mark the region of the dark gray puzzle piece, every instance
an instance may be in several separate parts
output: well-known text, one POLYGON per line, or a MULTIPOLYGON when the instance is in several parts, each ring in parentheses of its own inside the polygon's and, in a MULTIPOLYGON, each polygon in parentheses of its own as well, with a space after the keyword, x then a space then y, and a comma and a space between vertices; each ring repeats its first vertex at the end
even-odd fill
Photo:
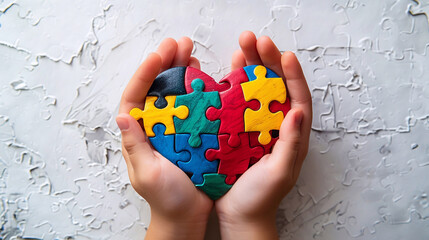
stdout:
POLYGON ((159 98, 155 102, 155 107, 160 108, 165 108, 167 105, 167 101, 165 100, 165 96, 178 95, 182 95, 186 94, 186 88, 185 90, 184 80, 187 67, 177 67, 168 69, 157 76, 148 92, 147 96, 156 96, 159 98))

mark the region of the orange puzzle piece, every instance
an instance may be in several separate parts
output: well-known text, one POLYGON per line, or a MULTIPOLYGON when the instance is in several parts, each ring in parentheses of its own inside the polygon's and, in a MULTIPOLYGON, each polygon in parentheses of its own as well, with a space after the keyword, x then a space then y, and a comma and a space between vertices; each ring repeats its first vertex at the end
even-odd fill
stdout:
POLYGON ((154 137, 155 135, 153 130, 153 126, 158 123, 161 123, 165 125, 166 129, 164 134, 167 135, 176 133, 174 126, 173 116, 183 119, 187 118, 189 114, 189 109, 185 106, 173 107, 175 106, 176 96, 166 96, 167 106, 161 109, 155 107, 155 102, 158 97, 154 96, 147 96, 145 102, 144 111, 138 108, 134 108, 130 111, 130 115, 134 117, 136 120, 143 119, 144 128, 148 137, 154 137))
POLYGON ((271 138, 270 130, 279 130, 284 117, 283 113, 281 112, 272 113, 269 109, 270 102, 277 101, 283 104, 286 100, 286 88, 282 78, 266 78, 267 69, 263 66, 258 66, 253 70, 256 77, 255 80, 243 83, 241 85, 244 95, 245 100, 248 101, 255 99, 259 101, 261 105, 260 109, 255 111, 251 109, 246 109, 244 113, 245 131, 248 132, 260 132, 258 140, 263 146, 271 142, 271 138))

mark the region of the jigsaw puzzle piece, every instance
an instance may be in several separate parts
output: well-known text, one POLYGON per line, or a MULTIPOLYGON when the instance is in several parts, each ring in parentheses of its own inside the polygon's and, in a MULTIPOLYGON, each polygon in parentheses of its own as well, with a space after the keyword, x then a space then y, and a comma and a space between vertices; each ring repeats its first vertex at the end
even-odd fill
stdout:
POLYGON ((205 85, 202 79, 195 79, 192 83, 193 92, 185 95, 177 96, 175 107, 186 106, 189 110, 189 116, 185 119, 174 118, 174 125, 177 133, 190 133, 189 144, 192 147, 199 147, 201 144, 200 134, 204 133, 209 134, 217 134, 219 129, 220 124, 220 120, 212 121, 207 120, 205 113, 208 107, 212 106, 216 108, 220 108, 221 104, 218 92, 203 92, 205 85))
POLYGON ((228 143, 231 147, 238 147, 240 144, 240 139, 238 134, 245 131, 244 126, 244 112, 246 108, 250 108, 256 111, 259 107, 259 102, 255 100, 249 102, 245 101, 242 89, 240 84, 249 81, 243 67, 232 72, 223 78, 219 83, 229 83, 230 89, 219 93, 222 107, 219 109, 212 107, 208 108, 206 112, 207 119, 213 121, 220 119, 220 123, 219 134, 229 134, 230 136, 228 143))
POLYGON ((184 82, 185 74, 187 67, 177 67, 171 68, 166 70, 162 72, 157 76, 148 92, 147 96, 154 96, 158 97, 155 103, 155 107, 160 108, 165 108, 167 105, 166 96, 181 95, 186 94, 186 91, 184 82))
POLYGON ((424 14, 426 17, 429 24, 429 3, 422 3, 422 1, 420 0, 415 0, 413 1, 417 3, 417 6, 411 6, 411 7, 409 11, 412 15, 419 15, 424 14))
POLYGON ((185 82, 184 80, 185 88, 187 93, 191 93, 193 92, 192 83, 195 79, 202 79, 205 84, 204 92, 214 92, 212 91, 222 92, 230 88, 230 85, 226 82, 222 84, 218 84, 213 78, 198 69, 191 67, 187 67, 187 69, 185 75, 185 82))
POLYGON ((153 128, 154 134, 155 132, 155 137, 150 137, 149 139, 152 145, 158 152, 169 160, 176 165, 177 165, 177 161, 189 161, 191 157, 189 153, 190 152, 184 151, 176 152, 175 149, 175 135, 164 135, 166 128, 163 124, 156 124, 153 128))
POLYGON ((249 138, 249 133, 242 133, 239 134, 241 145, 240 143, 240 147, 236 148, 229 146, 228 143, 229 135, 219 135, 219 149, 208 149, 206 155, 207 159, 212 161, 216 159, 220 159, 218 173, 226 175, 226 184, 233 184, 237 179, 237 175, 241 175, 248 169, 250 162, 250 158, 255 158, 260 159, 263 155, 264 150, 261 146, 255 147, 250 147, 249 138))
POLYGON ((188 151, 191 155, 190 160, 186 162, 178 161, 177 163, 180 168, 185 172, 192 174, 191 181, 195 184, 203 184, 203 174, 210 173, 217 173, 219 162, 220 161, 216 160, 210 161, 206 159, 205 154, 208 149, 218 149, 219 145, 217 135, 209 134, 203 134, 200 136, 202 141, 201 145, 196 148, 189 145, 190 134, 176 134, 175 145, 176 152, 184 151, 188 151))
POLYGON ((134 108, 130 111, 130 115, 134 117, 136 120, 143 119, 143 123, 145 131, 148 137, 154 137, 155 135, 152 128, 157 123, 161 123, 165 125, 166 129, 164 135, 175 134, 176 132, 175 130, 173 116, 178 119, 185 119, 189 113, 189 109, 185 106, 173 107, 176 100, 176 96, 169 96, 165 97, 168 105, 164 108, 160 109, 155 106, 155 102, 158 97, 148 96, 145 102, 144 111, 138 108, 134 108))
MULTIPOLYGON (((257 78, 254 72, 255 68, 261 65, 251 65, 243 68, 248 78, 248 81, 253 81, 257 78)), ((270 69, 269 68, 265 68, 267 69, 266 78, 278 78, 281 76, 279 76, 270 69)))
POLYGON ((226 192, 227 193, 232 187, 233 186, 225 183, 226 176, 221 174, 213 173, 209 173, 211 174, 204 174, 203 176, 204 180, 202 184, 197 184, 196 187, 205 192, 212 200, 216 200, 223 196, 226 192))
POLYGON ((281 111, 285 117, 287 113, 291 108, 290 100, 287 96, 285 103, 281 104, 280 102, 275 101, 271 102, 269 106, 269 110, 273 113, 274 113, 281 111))
MULTIPOLYGON (((272 149, 275 144, 279 138, 278 135, 278 133, 274 134, 274 132, 277 130, 273 130, 271 135, 272 135, 271 141, 267 144, 266 145, 262 145, 262 147, 264 151, 263 155, 270 154, 272 151, 272 149)), ((250 147, 254 147, 261 146, 258 141, 259 133, 257 132, 250 132, 249 135, 250 147)), ((250 166, 254 164, 259 161, 259 158, 251 158, 250 161, 250 166)))
POLYGON ((246 109, 244 115, 245 127, 245 131, 248 132, 258 131, 260 134, 258 139, 261 144, 264 145, 268 144, 271 140, 270 131, 279 129, 284 117, 283 113, 281 112, 272 113, 269 108, 270 102, 277 101, 281 104, 285 103, 286 99, 286 88, 282 78, 266 78, 267 69, 263 66, 258 65, 254 69, 254 73, 256 77, 255 81, 246 82, 241 84, 246 102, 255 99, 260 102, 261 106, 258 110, 246 109))

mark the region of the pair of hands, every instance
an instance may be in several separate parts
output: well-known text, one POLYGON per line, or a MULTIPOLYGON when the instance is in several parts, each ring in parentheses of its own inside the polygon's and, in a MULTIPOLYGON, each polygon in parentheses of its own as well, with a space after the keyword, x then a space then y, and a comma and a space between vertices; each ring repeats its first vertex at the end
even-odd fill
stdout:
POLYGON ((128 114, 133 107, 143 108, 146 95, 153 81, 159 73, 169 68, 179 66, 189 66, 200 69, 199 61, 191 55, 193 44, 189 38, 184 37, 178 41, 168 38, 163 41, 156 52, 149 55, 136 72, 123 92, 118 115, 116 120, 122 134, 122 152, 126 162, 131 183, 135 190, 151 205, 151 222, 146 237, 158 239, 203 239, 210 211, 214 205, 218 215, 222 237, 226 239, 239 237, 245 239, 273 239, 277 237, 275 222, 276 211, 281 201, 295 184, 307 153, 312 117, 311 95, 298 60, 292 52, 286 52, 282 55, 270 38, 264 36, 257 39, 252 32, 243 32, 239 38, 240 49, 232 55, 232 70, 254 64, 264 65, 285 79, 291 104, 291 109, 286 116, 280 128, 280 136, 271 154, 265 156, 241 176, 228 193, 214 203, 202 192, 197 189, 184 172, 152 148, 146 135, 137 121, 128 114))

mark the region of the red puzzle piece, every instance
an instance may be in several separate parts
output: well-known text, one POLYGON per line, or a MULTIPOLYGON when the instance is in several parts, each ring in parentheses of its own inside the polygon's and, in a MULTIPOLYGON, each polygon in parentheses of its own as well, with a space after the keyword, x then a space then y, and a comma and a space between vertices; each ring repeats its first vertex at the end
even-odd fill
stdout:
POLYGON ((240 147, 240 142, 239 133, 245 132, 244 121, 244 112, 246 108, 250 108, 253 110, 260 108, 260 103, 256 100, 248 101, 250 102, 245 101, 242 89, 240 84, 248 81, 247 75, 243 68, 241 68, 232 72, 223 78, 219 83, 224 83, 220 86, 227 84, 231 86, 229 89, 220 93, 220 99, 223 106, 219 109, 212 107, 208 108, 206 112, 207 119, 213 121, 220 119, 221 121, 219 131, 220 134, 229 134, 230 136, 228 143, 231 147, 240 147))
MULTIPOLYGON (((258 140, 259 134, 259 132, 250 132, 249 135, 250 147, 262 146, 264 150, 264 154, 262 155, 270 154, 272 150, 273 147, 279 138, 280 137, 272 138, 271 141, 266 145, 261 145, 258 140)), ((259 161, 259 158, 251 158, 250 161, 250 166, 254 164, 259 161)), ((281 105, 280 103, 279 105, 281 105)))
POLYGON ((287 113, 291 108, 290 100, 289 97, 287 97, 285 103, 281 104, 280 102, 276 101, 271 102, 269 106, 269 110, 274 113, 280 111, 282 111, 284 116, 285 117, 287 113))
POLYGON ((191 86, 193 80, 197 79, 198 78, 203 80, 205 85, 204 92, 208 92, 215 91, 222 92, 230 88, 230 85, 227 83, 222 84, 218 84, 214 79, 205 73, 195 68, 191 67, 188 66, 186 70, 184 82, 186 91, 188 93, 194 92, 191 86))
POLYGON ((237 175, 243 174, 248 168, 251 158, 256 158, 258 159, 262 157, 264 151, 261 146, 254 147, 250 147, 249 140, 249 133, 240 133, 239 136, 241 144, 239 148, 234 148, 229 146, 228 143, 229 135, 218 135, 219 143, 219 149, 208 149, 206 152, 206 159, 211 160, 220 159, 218 173, 221 174, 227 175, 226 180, 225 179, 226 184, 233 184, 237 179, 237 175))

